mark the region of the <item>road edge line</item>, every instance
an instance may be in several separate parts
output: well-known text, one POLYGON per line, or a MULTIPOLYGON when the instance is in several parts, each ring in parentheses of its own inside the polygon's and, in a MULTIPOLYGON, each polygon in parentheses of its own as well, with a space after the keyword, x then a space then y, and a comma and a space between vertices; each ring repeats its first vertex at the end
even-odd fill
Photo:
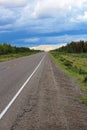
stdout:
POLYGON ((17 98, 26 85, 30 80, 35 73, 37 71, 45 57, 44 55, 43 58, 42 58, 37 66, 32 73, 24 83, 15 95, 9 103, 5 108, 0 114, 0 119, 2 119, 2 118, 6 113, 11 106, 17 98))

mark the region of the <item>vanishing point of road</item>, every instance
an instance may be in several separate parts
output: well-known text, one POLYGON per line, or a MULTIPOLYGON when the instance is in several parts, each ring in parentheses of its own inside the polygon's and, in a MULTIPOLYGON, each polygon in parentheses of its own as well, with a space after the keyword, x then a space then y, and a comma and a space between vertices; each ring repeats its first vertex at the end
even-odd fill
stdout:
POLYGON ((81 103, 80 98, 81 93, 79 88, 69 77, 64 74, 62 70, 58 67, 56 65, 51 57, 48 53, 40 53, 34 55, 16 59, 9 61, 0 63, 0 130, 87 130, 87 106, 81 103))

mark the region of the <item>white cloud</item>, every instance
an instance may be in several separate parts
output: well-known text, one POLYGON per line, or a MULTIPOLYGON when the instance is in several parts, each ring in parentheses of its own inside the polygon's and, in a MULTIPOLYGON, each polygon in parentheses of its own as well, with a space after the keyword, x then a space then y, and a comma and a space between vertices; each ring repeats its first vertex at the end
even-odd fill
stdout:
POLYGON ((16 13, 11 10, 7 8, 1 7, 0 8, 0 21, 5 21, 13 19, 17 17, 17 15, 16 15, 14 14, 16 13))
POLYGON ((14 29, 21 30, 26 29, 29 33, 29 31, 35 33, 40 33, 57 32, 70 30, 79 28, 77 22, 80 21, 80 22, 87 21, 87 0, 50 0, 13 0, 0 0, 0 23, 5 22, 8 24, 4 26, 2 25, 1 25, 3 29, 6 29, 8 27, 14 29), (9 8, 9 7, 13 7, 14 8, 9 8), (9 23, 10 27, 8 25, 9 23))
POLYGON ((28 1, 29 0, 0 0, 0 5, 7 7, 21 7, 26 5, 28 1))
POLYGON ((87 11, 85 11, 83 15, 79 15, 77 18, 77 19, 79 22, 83 21, 87 21, 87 11))
POLYGON ((40 38, 36 37, 32 38, 28 38, 20 39, 15 40, 15 42, 20 42, 21 41, 27 43, 32 43, 39 42, 40 38))
POLYGON ((40 50, 48 51, 56 49, 62 46, 65 46, 67 44, 58 44, 54 45, 56 44, 51 45, 47 44, 49 45, 42 45, 31 47, 30 46, 31 49, 40 50))
POLYGON ((78 12, 78 8, 79 10, 83 8, 83 5, 84 7, 86 3, 87 5, 87 1, 85 0, 60 0, 62 1, 58 0, 53 1, 55 0, 37 0, 37 3, 33 12, 32 15, 33 18, 46 17, 62 17, 60 16, 64 17, 70 13, 72 14, 78 12))
POLYGON ((68 8, 67 4, 68 2, 64 0, 61 0, 61 2, 58 0, 53 1, 55 0, 41 0, 43 1, 38 0, 34 10, 32 14, 33 19, 34 18, 37 18, 42 17, 40 18, 49 17, 58 17, 58 14, 60 17, 61 13, 63 15, 65 15, 65 12, 62 11, 62 8, 64 11, 67 7, 67 10, 70 9, 70 5, 68 8))
POLYGON ((71 30, 73 28, 78 28, 77 23, 82 18, 82 14, 84 14, 84 19, 86 19, 86 15, 85 13, 87 9, 87 0, 61 0, 61 3, 60 0, 35 0, 32 2, 28 2, 28 4, 23 8, 22 8, 20 13, 19 18, 16 19, 14 26, 15 28, 17 27, 21 28, 22 27, 27 28, 27 30, 30 30, 34 32, 45 32, 56 31, 58 32, 66 30, 71 30))
POLYGON ((23 40, 25 41, 23 42, 32 42, 30 43, 34 42, 38 42, 39 40, 39 38, 28 38, 23 40))
POLYGON ((31 5, 28 4, 28 5, 21 9, 19 18, 17 20, 16 18, 15 26, 20 27, 26 26, 29 25, 29 24, 31 20, 31 15, 30 17, 32 10, 31 5))

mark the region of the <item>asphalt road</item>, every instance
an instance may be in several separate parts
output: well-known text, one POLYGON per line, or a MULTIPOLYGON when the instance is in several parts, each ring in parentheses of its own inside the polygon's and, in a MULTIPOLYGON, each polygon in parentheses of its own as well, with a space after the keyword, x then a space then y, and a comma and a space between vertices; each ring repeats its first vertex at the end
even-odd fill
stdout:
POLYGON ((3 113, 2 112, 20 89, 23 85, 25 85, 23 89, 11 105, 7 110, 5 114, 1 117, 0 124, 0 130, 87 130, 87 106, 83 105, 79 99, 80 95, 81 94, 78 86, 74 84, 75 83, 61 71, 55 64, 50 56, 46 53, 41 53, 35 55, 22 58, 19 58, 11 61, 0 63, 0 113, 3 113), (24 83, 27 81, 26 85, 24 83), (31 79, 28 78, 31 76, 31 79))

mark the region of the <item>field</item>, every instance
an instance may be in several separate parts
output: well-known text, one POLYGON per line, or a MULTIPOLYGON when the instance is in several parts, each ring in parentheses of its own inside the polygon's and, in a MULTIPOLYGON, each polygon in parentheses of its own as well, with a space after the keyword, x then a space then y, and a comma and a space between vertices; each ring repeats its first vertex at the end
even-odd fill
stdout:
POLYGON ((21 57, 31 55, 36 53, 38 52, 32 52, 34 51, 30 52, 18 53, 12 54, 0 55, 0 62, 2 62, 10 60, 21 57))
POLYGON ((55 52, 51 52, 52 55, 57 64, 61 67, 64 72, 69 75, 76 78, 78 80, 76 80, 79 85, 80 87, 81 85, 81 89, 83 93, 83 96, 81 96, 81 99, 83 103, 87 104, 87 53, 73 54, 75 53, 60 53, 53 51, 55 52))

